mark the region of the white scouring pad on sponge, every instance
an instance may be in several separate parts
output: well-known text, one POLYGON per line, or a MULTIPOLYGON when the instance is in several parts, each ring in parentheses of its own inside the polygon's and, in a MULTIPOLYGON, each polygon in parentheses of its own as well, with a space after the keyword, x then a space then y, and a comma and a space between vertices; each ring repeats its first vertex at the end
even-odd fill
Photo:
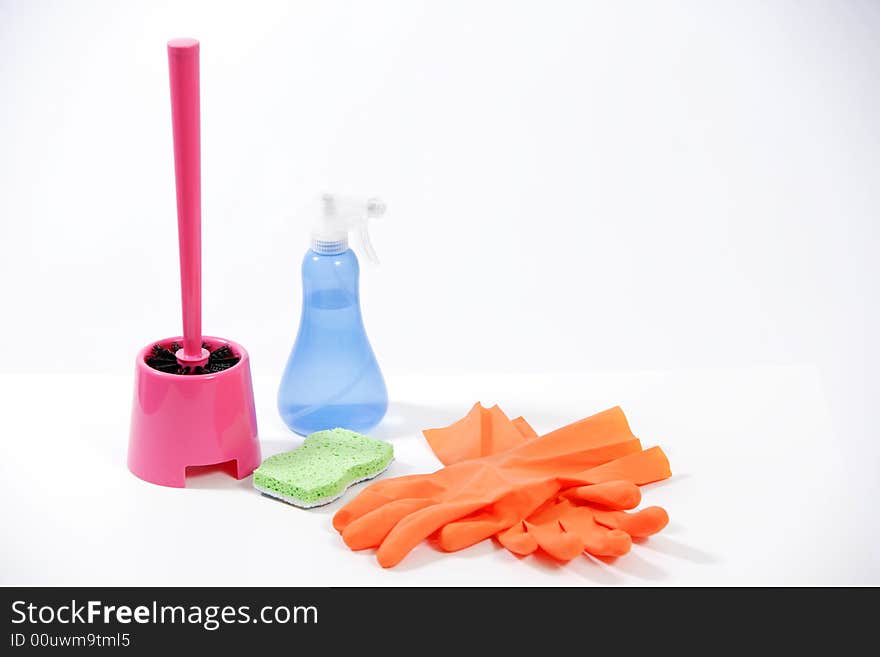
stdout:
POLYGON ((385 471, 393 459, 393 446, 389 443, 340 428, 311 433, 298 449, 268 457, 254 472, 253 486, 262 493, 302 508, 309 508, 328 504, 341 497, 350 486, 375 477, 385 471))

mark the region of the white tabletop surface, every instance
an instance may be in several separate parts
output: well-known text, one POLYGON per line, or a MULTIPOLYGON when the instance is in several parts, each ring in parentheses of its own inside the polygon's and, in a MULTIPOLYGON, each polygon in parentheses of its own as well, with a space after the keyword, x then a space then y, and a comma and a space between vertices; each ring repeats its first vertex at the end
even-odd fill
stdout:
MULTIPOLYGON (((190 478, 187 489, 164 488, 146 483, 129 474, 125 462, 132 378, 106 375, 0 375, 0 395, 5 401, 2 457, 0 464, 1 584, 130 585, 541 585, 880 584, 880 564, 874 538, 880 525, 858 483, 847 475, 853 468, 829 418, 819 377, 810 366, 630 373, 428 376, 387 376, 393 400, 387 418, 373 435, 392 441, 397 456, 386 476, 432 471, 439 466, 419 430, 447 424, 462 416, 476 400, 499 404, 512 417, 522 413, 540 433, 619 403, 645 446, 661 444, 671 460, 674 478, 645 488, 644 503, 664 505, 672 518, 669 527, 612 563, 584 557, 562 566, 543 558, 515 558, 490 540, 457 554, 445 554, 423 543, 393 570, 381 569, 370 552, 351 553, 331 526, 330 519, 342 502, 306 512, 264 497, 252 489, 250 477, 239 482, 217 471, 190 478)), ((295 447, 302 440, 285 429, 274 410, 275 380, 254 378, 263 457, 295 447)), ((858 457, 878 460, 877 446, 858 457)))

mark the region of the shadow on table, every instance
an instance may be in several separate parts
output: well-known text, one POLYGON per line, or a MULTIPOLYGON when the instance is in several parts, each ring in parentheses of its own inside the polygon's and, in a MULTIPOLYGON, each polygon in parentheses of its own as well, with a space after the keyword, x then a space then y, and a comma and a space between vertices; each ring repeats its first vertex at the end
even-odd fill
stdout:
POLYGON ((380 439, 397 439, 404 438, 424 441, 421 431, 428 428, 445 427, 462 418, 470 409, 466 408, 447 406, 431 406, 402 402, 396 402, 392 401, 384 418, 378 427, 369 434, 380 439))
POLYGON ((638 546, 643 549, 647 549, 693 563, 702 565, 718 563, 719 559, 715 555, 660 534, 659 534, 646 539, 637 539, 638 546))
POLYGON ((668 571, 645 558, 650 555, 649 550, 702 565, 715 563, 719 560, 712 554, 664 536, 654 536, 649 539, 640 539, 630 552, 619 558, 601 558, 586 554, 567 563, 559 562, 540 550, 528 556, 517 556, 508 552, 494 540, 485 540, 472 547, 450 554, 443 552, 432 539, 422 543, 391 571, 396 572, 408 572, 420 569, 438 560, 485 558, 494 557, 511 561, 511 584, 517 584, 516 568, 529 568, 551 576, 568 577, 575 575, 598 585, 633 584, 637 580, 648 582, 661 582, 671 577, 668 571))

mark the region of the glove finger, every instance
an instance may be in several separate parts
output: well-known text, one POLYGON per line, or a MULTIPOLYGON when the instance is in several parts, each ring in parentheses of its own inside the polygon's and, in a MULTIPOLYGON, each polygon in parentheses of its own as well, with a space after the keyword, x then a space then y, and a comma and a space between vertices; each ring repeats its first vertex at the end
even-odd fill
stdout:
POLYGON ((380 507, 394 501, 395 499, 384 494, 376 492, 370 489, 364 489, 357 497, 347 504, 336 513, 333 518, 333 526, 337 531, 342 532, 351 522, 380 507))
POLYGON ((351 522, 342 532, 343 539, 350 549, 359 550, 379 546, 392 529, 405 517, 429 506, 435 505, 435 501, 428 499, 414 498, 412 499, 396 500, 375 509, 351 522))
POLYGON ((545 516, 546 511, 552 511, 556 501, 547 499, 555 489, 555 484, 549 488, 543 485, 525 487, 510 495, 505 496, 489 506, 469 516, 447 524, 439 531, 440 547, 446 551, 455 551, 466 548, 505 530, 526 517, 536 522, 542 522, 554 516, 545 516))
POLYGON ((333 522, 334 528, 341 532, 353 521, 382 506, 396 500, 419 498, 432 498, 444 489, 425 475, 413 475, 377 481, 372 483, 362 490, 358 496, 342 508, 334 515, 333 522))
POLYGON ((377 552, 377 558, 380 564, 386 568, 392 567, 398 563, 417 545, 440 528, 448 523, 461 518, 485 506, 485 502, 476 501, 433 504, 429 507, 418 510, 404 518, 394 526, 381 543, 377 552))
POLYGON ((584 543, 577 534, 565 532, 557 519, 546 523, 534 523, 527 521, 523 522, 529 534, 534 537, 538 545, 549 555, 560 561, 568 562, 584 552, 584 543))
POLYGON ((620 511, 614 511, 594 510, 595 519, 599 524, 612 529, 619 529, 634 537, 645 537, 657 533, 667 525, 669 520, 667 512, 662 507, 652 506, 634 513, 627 513, 620 511))
POLYGON ((511 552, 517 555, 523 556, 531 554, 537 550, 538 544, 534 537, 526 529, 523 522, 519 522, 508 529, 500 533, 496 537, 501 545, 511 552))
POLYGON ((464 549, 507 529, 522 518, 518 515, 495 504, 488 509, 471 515, 464 519, 452 522, 442 527, 439 533, 439 543, 442 550, 450 552, 464 549))
POLYGON ((583 543, 585 551, 595 556, 616 557, 625 554, 630 550, 632 542, 630 535, 619 529, 610 529, 598 524, 595 520, 592 511, 587 507, 574 507, 560 520, 560 524, 564 527, 566 531, 579 537, 583 543))
POLYGON ((641 500, 641 493, 638 486, 629 481, 610 481, 597 484, 582 486, 570 489, 562 493, 562 497, 575 503, 584 502, 598 504, 615 510, 636 508, 641 500))

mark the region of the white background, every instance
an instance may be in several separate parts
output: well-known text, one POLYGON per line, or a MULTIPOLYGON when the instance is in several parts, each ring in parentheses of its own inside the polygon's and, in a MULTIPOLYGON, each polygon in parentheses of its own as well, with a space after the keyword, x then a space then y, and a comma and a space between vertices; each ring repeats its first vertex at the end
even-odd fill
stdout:
MULTIPOLYGON (((877 232, 880 182, 880 5, 870 2, 241 2, 57 2, 0 0, 0 287, 3 400, 2 524, 17 538, 4 543, 2 582, 140 583, 148 572, 124 566, 125 510, 186 499, 210 519, 234 488, 190 498, 135 481, 124 468, 130 374, 137 348, 180 331, 177 250, 165 40, 176 35, 201 39, 205 330, 247 346, 258 382, 259 420, 266 453, 296 445, 276 419, 271 398, 296 330, 300 301, 298 270, 311 220, 296 211, 320 190, 383 196, 390 212, 372 231, 382 266, 362 269, 362 290, 367 331, 391 385, 392 414, 382 431, 422 470, 433 466, 417 429, 457 419, 479 397, 549 428, 620 402, 647 443, 662 443, 680 477, 651 493, 651 502, 666 504, 692 559, 664 569, 662 578, 629 573, 626 583, 734 583, 751 572, 751 583, 880 583, 877 539, 880 450, 872 412, 878 396, 877 232), (760 559, 743 547, 752 529, 705 520, 717 510, 746 507, 761 532, 760 559), (87 569, 97 536, 114 559, 87 569), (590 389, 564 397, 562 381, 580 381, 590 389), (67 564, 45 541, 66 539, 67 564), (89 534, 85 522, 107 525, 106 534, 89 534), (700 513, 687 513, 687 499, 701 499, 700 513), (412 407, 446 409, 425 416, 412 407)), ((460 570, 467 557, 438 558, 407 581, 444 584, 465 571, 469 583, 499 583, 508 572, 520 583, 584 583, 555 570, 520 567, 497 556, 497 579, 481 566, 460 570)), ((332 556, 297 579, 288 570, 282 583, 336 583, 351 556, 324 525, 296 532, 332 556)), ((254 504, 295 527, 318 518, 256 498, 254 504)), ((208 574, 159 562, 172 583, 204 582, 208 574)), ((356 582, 387 583, 370 562, 356 582)), ((205 535, 177 537, 197 554, 205 535)), ((235 581, 267 583, 267 577, 238 572, 235 581)))

